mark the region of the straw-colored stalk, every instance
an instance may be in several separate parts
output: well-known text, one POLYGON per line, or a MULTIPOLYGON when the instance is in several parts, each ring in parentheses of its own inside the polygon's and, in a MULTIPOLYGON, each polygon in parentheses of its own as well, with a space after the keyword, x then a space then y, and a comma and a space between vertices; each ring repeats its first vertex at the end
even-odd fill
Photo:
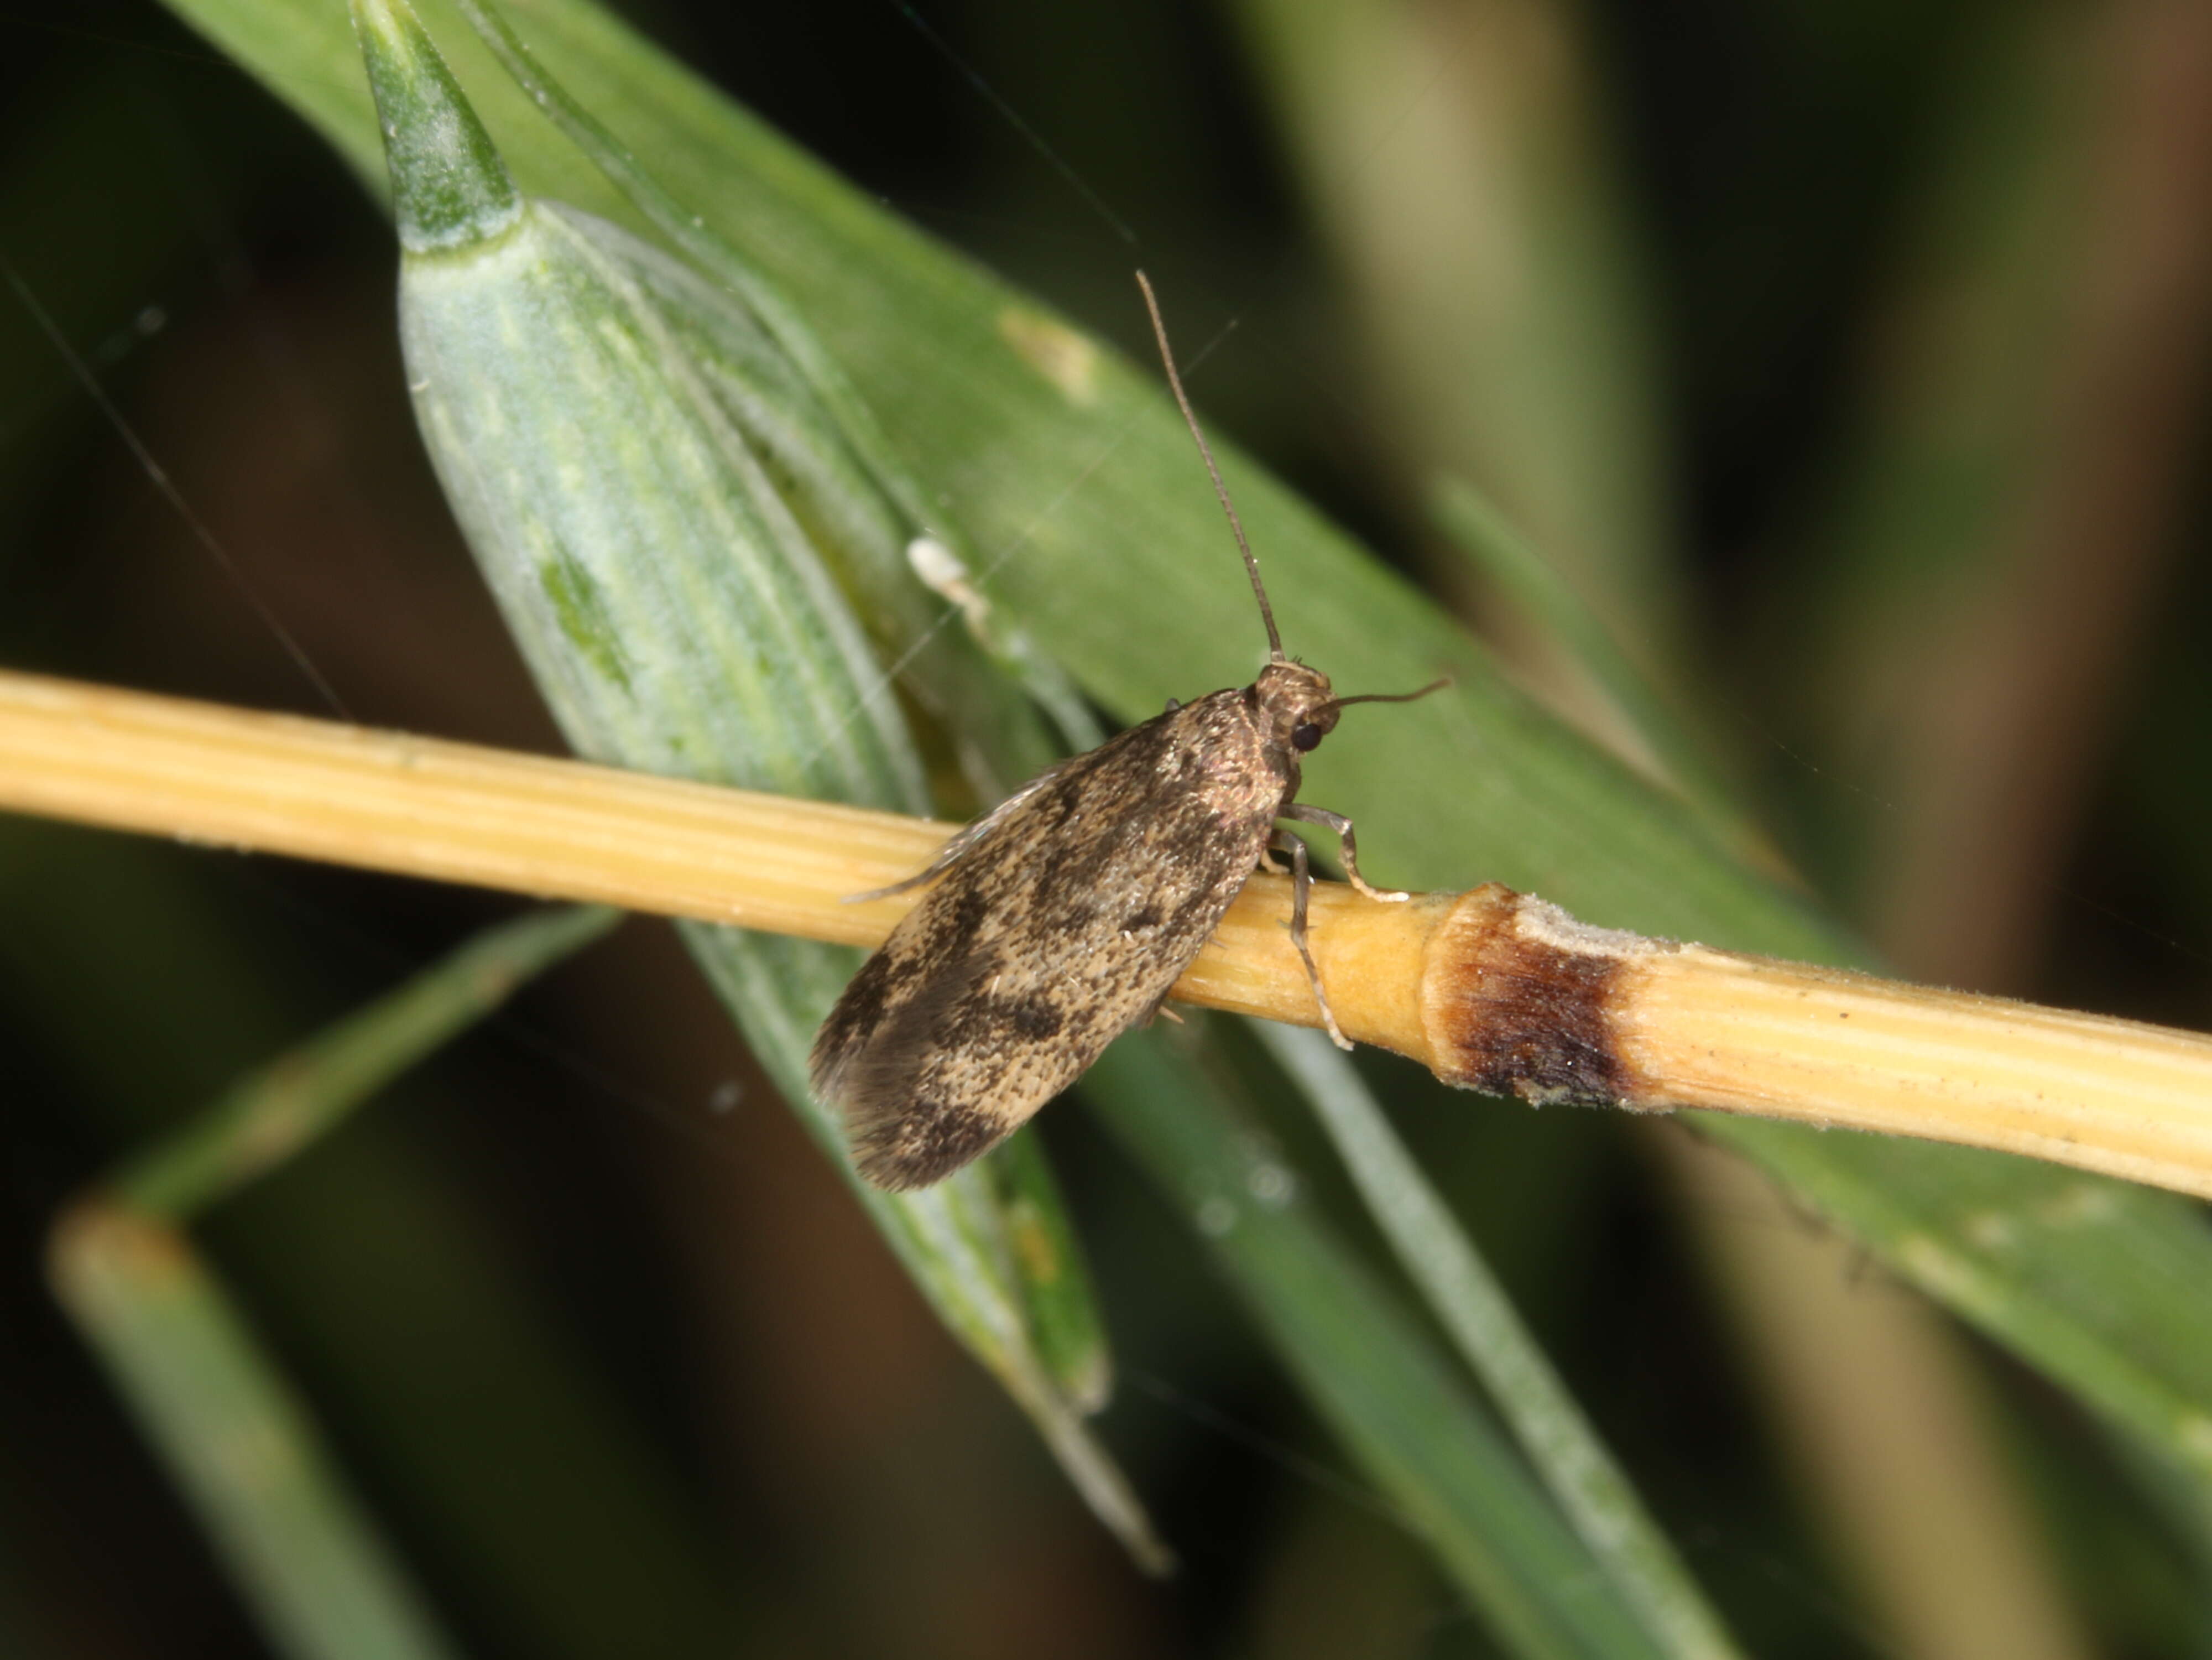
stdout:
MULTIPOLYGON (((2212 1198, 2212 1037, 1597 928, 1495 885, 1388 905, 1323 883, 1312 894, 1311 944, 1334 1008, 1346 1035, 1412 1056, 1448 1081, 1545 1104, 1571 1102, 1650 1111, 1695 1106, 2014 1151, 2212 1198)), ((563 761, 15 674, 0 674, 0 806, 137 831, 865 946, 880 942, 915 896, 844 903, 920 870, 954 827, 885 813, 723 789, 563 761)), ((1320 1024, 1310 984, 1288 939, 1288 883, 1256 874, 1173 994, 1180 1000, 1309 1025, 1320 1024)))

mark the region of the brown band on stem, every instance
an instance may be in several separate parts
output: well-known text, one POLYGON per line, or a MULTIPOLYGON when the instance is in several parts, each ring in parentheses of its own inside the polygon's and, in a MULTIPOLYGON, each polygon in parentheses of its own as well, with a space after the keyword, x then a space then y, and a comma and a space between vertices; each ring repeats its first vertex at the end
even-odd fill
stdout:
POLYGON ((1654 1108, 1662 1104, 1649 1078, 1626 1056, 1616 1023, 1626 969, 1637 959, 1674 949, 1669 943, 1580 923, 1557 907, 1490 883, 1465 894, 1431 939, 1422 989, 1422 1015, 1436 1073, 1447 1082, 1540 1105, 1558 1104, 1654 1108))

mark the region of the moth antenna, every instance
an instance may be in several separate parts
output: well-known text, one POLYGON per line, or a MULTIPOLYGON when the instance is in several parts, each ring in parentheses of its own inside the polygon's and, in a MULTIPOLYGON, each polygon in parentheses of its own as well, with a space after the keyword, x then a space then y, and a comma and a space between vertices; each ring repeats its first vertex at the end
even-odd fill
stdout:
POLYGON ((1283 661, 1285 655, 1256 561, 1206 438, 1180 379, 1158 303, 1146 276, 1140 269, 1135 275, 1150 313, 1169 383, 1203 459, 1245 563, 1269 639, 1272 661, 1283 661))
POLYGON ((1362 694, 1333 698, 1322 707, 1325 708, 1339 708, 1350 704, 1376 702, 1405 702, 1415 701, 1453 684, 1452 678, 1447 675, 1417 690, 1402 694, 1362 694))

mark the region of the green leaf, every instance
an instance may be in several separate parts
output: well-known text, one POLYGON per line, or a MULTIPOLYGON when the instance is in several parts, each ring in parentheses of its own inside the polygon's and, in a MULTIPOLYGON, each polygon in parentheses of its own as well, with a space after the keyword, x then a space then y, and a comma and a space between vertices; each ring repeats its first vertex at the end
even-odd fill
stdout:
POLYGON ((1395 1132, 1349 1058, 1316 1031, 1268 1024, 1260 1029, 1266 1047, 1306 1097, 1400 1261, 1463 1358, 1481 1377, 1536 1471, 1656 1645, 1677 1660, 1732 1660, 1741 1652, 1614 1458, 1516 1312, 1503 1286, 1395 1132))
POLYGON ((227 1196, 330 1131, 398 1075, 495 1009, 520 983, 606 933, 617 914, 596 908, 532 914, 486 933, 390 994, 246 1079, 185 1128, 116 1174, 104 1190, 65 1213, 51 1236, 48 1274, 57 1298, 97 1354, 277 1648, 303 1660, 430 1660, 453 1652, 356 1499, 313 1420, 223 1286, 173 1222, 227 1196))
MULTIPOLYGON (((468 1599, 475 1628, 509 1633, 520 1651, 578 1660, 629 1660, 643 1638, 663 1651, 727 1651, 762 1608, 749 1567, 697 1533, 696 1507, 597 1362, 542 1305, 538 1285, 405 1113, 364 1112, 210 1218, 208 1233, 226 1274, 251 1285, 252 1320, 287 1358, 314 1371, 314 1405, 343 1434, 348 1466, 373 1481, 379 1513, 437 1560, 424 1564, 468 1599)), ((222 877, 147 840, 82 836, 29 819, 0 821, 0 976, 30 993, 27 1018, 84 1100, 99 1104, 95 1138, 126 1146, 170 1134, 197 1098, 219 1098, 230 1077, 293 1047, 325 994, 294 957, 270 965, 261 938, 222 877), (129 1042, 118 1042, 115 1007, 134 1010, 129 1042)), ((405 1080, 416 1108, 467 1112, 458 1077, 405 1080)))
POLYGON ((1666 1651, 1651 1641, 1435 1347, 1301 1195, 1295 1172, 1218 1104, 1218 1087, 1168 1035, 1133 1033, 1111 1047, 1079 1086, 1185 1214, 1312 1403, 1507 1645, 1518 1655, 1657 1655, 1666 1651))
POLYGON ((149 1152, 137 1157, 112 1179, 119 1195, 137 1210, 181 1221, 260 1176, 328 1133, 383 1086, 434 1049, 485 1017, 528 979, 600 937, 621 917, 619 912, 588 906, 531 915, 481 936, 396 991, 241 1081, 216 1106, 149 1152))
POLYGON ((1486 580, 1582 670, 1656 759, 1665 782, 1698 812, 1723 846, 1739 846, 1746 863, 1775 857, 1753 841, 1731 792, 1674 712, 1563 570, 1557 569, 1486 499, 1463 481, 1448 475, 1431 483, 1428 506, 1432 520, 1486 580))
POLYGON ((57 1298, 97 1354, 263 1625, 273 1648, 297 1660, 439 1660, 458 1653, 433 1624, 418 1595, 353 1499, 311 1419, 222 1286, 180 1231, 117 1203, 88 1203, 64 1216, 53 1232, 49 1274, 57 1298))

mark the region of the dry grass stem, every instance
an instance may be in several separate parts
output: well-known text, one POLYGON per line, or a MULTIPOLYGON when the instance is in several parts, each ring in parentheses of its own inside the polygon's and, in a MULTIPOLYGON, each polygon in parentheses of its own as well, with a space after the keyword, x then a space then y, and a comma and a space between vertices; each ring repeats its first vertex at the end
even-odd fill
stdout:
MULTIPOLYGON (((2212 1038, 1599 929, 1494 885, 1385 906, 1325 883, 1313 893, 1312 944, 1346 1034, 1414 1057, 1446 1080, 1542 1104, 1572 1102, 1650 1110, 1702 1107, 1996 1147, 2212 1197, 2212 1038)), ((0 807, 137 831, 864 946, 878 944, 915 897, 842 903, 920 870, 953 827, 890 814, 718 788, 574 763, 16 674, 0 672, 0 807)), ((1287 933, 1288 882, 1255 875, 1176 991, 1181 1000, 1313 1026, 1319 1014, 1287 933)))

